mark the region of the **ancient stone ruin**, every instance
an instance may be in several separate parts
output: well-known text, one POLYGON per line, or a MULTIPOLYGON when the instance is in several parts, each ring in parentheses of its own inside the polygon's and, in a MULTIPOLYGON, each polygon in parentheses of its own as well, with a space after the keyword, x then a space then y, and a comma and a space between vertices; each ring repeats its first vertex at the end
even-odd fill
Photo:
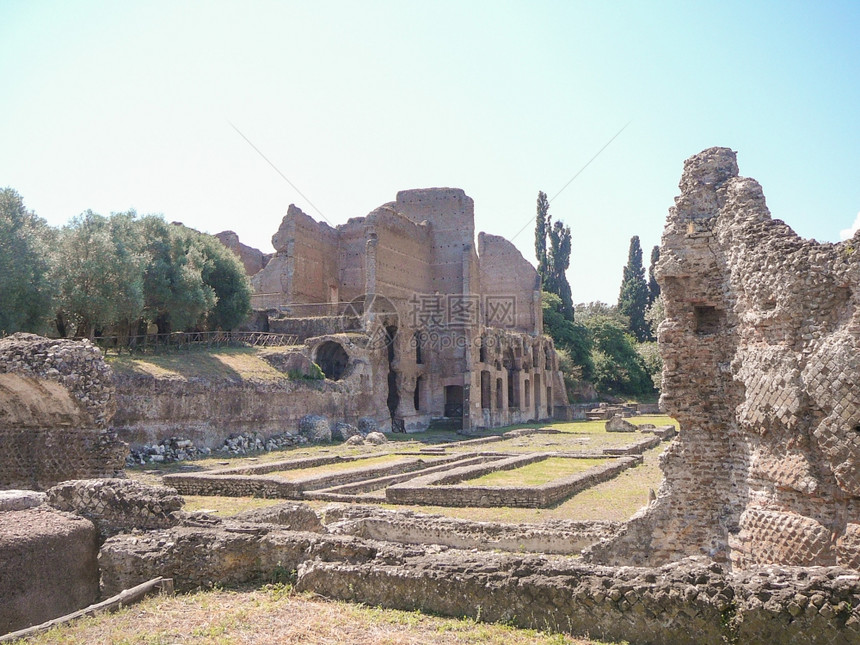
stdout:
POLYGON ((667 315, 659 330, 659 345, 664 361, 662 405, 680 424, 680 435, 663 456, 664 482, 654 503, 615 539, 592 550, 591 558, 602 562, 658 565, 692 555, 704 555, 739 569, 762 565, 840 565, 860 569, 860 260, 860 236, 837 245, 800 239, 783 221, 771 219, 760 184, 739 175, 735 152, 725 148, 711 148, 685 161, 680 195, 670 210, 657 269, 667 315))
MULTIPOLYGON (((290 572, 295 588, 354 602, 491 620, 609 640, 668 645, 767 644, 854 645, 860 641, 860 377, 857 238, 839 245, 800 240, 784 223, 770 218, 758 183, 739 177, 734 152, 714 147, 686 161, 676 206, 670 210, 658 268, 667 316, 658 333, 664 363, 662 406, 681 426, 629 426, 626 409, 599 408, 589 413, 612 429, 613 446, 591 455, 567 449, 521 452, 509 443, 559 435, 555 428, 530 428, 397 453, 396 442, 370 447, 371 429, 419 429, 437 423, 465 431, 547 416, 561 392, 552 344, 541 335, 534 271, 500 239, 481 235, 477 254, 472 248, 472 204, 462 191, 438 189, 400 193, 396 201, 334 230, 291 207, 274 242, 278 252, 255 277, 259 299, 273 298, 266 320, 304 341, 269 359, 276 368, 301 376, 285 385, 219 384, 207 396, 207 384, 148 379, 146 387, 119 378, 121 419, 140 432, 153 432, 172 415, 202 438, 213 432, 206 417, 228 424, 239 418, 263 431, 293 427, 303 439, 337 436, 364 445, 349 455, 325 454, 197 472, 195 467, 162 478, 172 489, 115 479, 67 481, 42 494, 20 493, 0 500, 0 562, 13 585, 0 585, 0 633, 164 576, 179 590, 269 580, 274 571, 290 572), (660 462, 666 477, 655 499, 627 523, 566 520, 518 525, 457 519, 378 507, 381 502, 540 507, 639 463, 643 451, 672 439, 660 462), (293 501, 227 518, 183 511, 181 494, 277 496, 331 503, 321 510, 293 501), (550 459, 598 459, 586 470, 533 487, 477 484, 479 476, 550 459), (410 294, 477 298, 477 319, 454 327, 410 316, 410 294), (517 311, 510 326, 493 318, 486 297, 516 293, 517 311)), ((26 336, 0 342, 1 437, 13 426, 29 429, 91 426, 103 433, 113 409, 102 362, 92 349, 26 336)), ((38 482, 51 480, 27 461, 38 482)))
POLYGON ((61 481, 89 477, 112 477, 123 470, 128 447, 107 429, 115 409, 114 390, 110 369, 104 361, 101 352, 87 341, 51 340, 35 335, 18 333, 0 340, 0 441, 3 447, 3 458, 0 462, 0 489, 17 488, 43 490, 61 481))
POLYGON ((327 378, 335 382, 363 369, 362 394, 384 399, 388 415, 378 420, 384 429, 419 431, 434 423, 467 431, 553 417, 555 407, 567 405, 552 341, 542 333, 539 275, 512 244, 499 236, 480 233, 475 248, 474 203, 461 189, 434 188, 398 192, 396 200, 335 228, 314 220, 292 204, 272 240, 277 253, 253 277, 255 306, 276 313, 268 322, 269 330, 297 334, 307 345, 306 354, 321 367, 327 378))

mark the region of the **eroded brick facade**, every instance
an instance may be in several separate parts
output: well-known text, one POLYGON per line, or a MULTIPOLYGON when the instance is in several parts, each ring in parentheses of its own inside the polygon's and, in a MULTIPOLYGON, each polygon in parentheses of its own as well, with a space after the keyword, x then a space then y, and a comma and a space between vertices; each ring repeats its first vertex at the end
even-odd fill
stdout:
POLYGON ((669 213, 657 269, 667 315, 658 332, 664 362, 662 406, 680 422, 680 436, 661 458, 665 479, 655 502, 625 528, 619 538, 595 548, 590 556, 604 562, 658 564, 690 555, 706 555, 742 568, 766 564, 860 566, 860 302, 857 295, 860 284, 860 236, 837 245, 801 239, 784 222, 771 218, 760 184, 739 174, 734 151, 713 147, 685 161, 680 194, 669 213))
MULTIPOLYGON (((396 200, 335 228, 314 220, 292 204, 272 241, 277 253, 252 279, 257 307, 279 309, 282 317, 270 321, 270 328, 298 333, 313 328, 363 333, 388 356, 387 367, 373 373, 367 386, 386 396, 392 430, 425 430, 433 420, 449 420, 462 429, 501 426, 533 419, 552 418, 555 405, 567 405, 552 341, 542 334, 539 275, 512 244, 501 237, 480 233, 475 248, 474 203, 461 189, 435 188, 398 192, 396 200)), ((329 357, 320 355, 321 343, 308 338, 309 357, 322 365, 329 357)), ((346 356, 347 368, 362 357, 346 356)))

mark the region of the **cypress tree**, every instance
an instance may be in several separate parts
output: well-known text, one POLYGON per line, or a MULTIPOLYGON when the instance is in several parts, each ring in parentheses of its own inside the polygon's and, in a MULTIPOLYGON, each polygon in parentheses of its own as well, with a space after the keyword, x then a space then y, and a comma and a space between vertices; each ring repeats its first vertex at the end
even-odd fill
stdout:
POLYGON ((537 201, 537 208, 535 234, 535 246, 538 269, 542 284, 546 281, 548 270, 548 263, 546 239, 547 235, 547 229, 550 224, 550 217, 548 213, 549 205, 546 194, 539 190, 537 201))
POLYGON ((570 262, 571 244, 571 233, 570 228, 566 226, 560 221, 555 221, 549 232, 550 240, 550 252, 549 263, 550 279, 546 288, 561 298, 562 304, 562 312, 566 320, 573 321, 574 313, 571 288, 565 274, 570 262))
POLYGON ((651 336, 649 326, 645 319, 645 310, 648 304, 649 293, 642 261, 642 252, 638 236, 632 236, 630 243, 627 264, 624 268, 618 303, 618 310, 630 319, 629 331, 641 342, 649 340, 651 336))

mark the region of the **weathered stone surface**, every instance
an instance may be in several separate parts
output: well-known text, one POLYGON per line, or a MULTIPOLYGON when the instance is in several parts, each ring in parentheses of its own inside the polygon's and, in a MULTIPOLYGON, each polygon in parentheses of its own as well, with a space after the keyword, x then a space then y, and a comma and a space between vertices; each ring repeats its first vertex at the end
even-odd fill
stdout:
POLYGON ((854 527, 860 514, 860 351, 860 237, 837 244, 802 240, 785 223, 771 218, 759 183, 739 176, 735 153, 727 148, 711 148, 686 160, 675 207, 670 209, 657 270, 667 316, 657 333, 664 364, 661 408, 680 422, 680 434, 661 459, 665 478, 654 504, 625 527, 616 539, 593 549, 592 557, 602 562, 656 564, 698 553, 745 568, 771 563, 857 566, 860 551, 854 527))
POLYGON ((380 445, 388 442, 388 440, 383 433, 379 432, 371 432, 366 435, 364 439, 366 444, 376 445, 380 445))
POLYGON ((314 443, 328 441, 332 441, 332 431, 328 419, 318 415, 306 415, 299 420, 299 434, 314 443))
POLYGON ((231 520, 243 522, 276 524, 290 530, 323 533, 325 529, 316 513, 308 506, 304 504, 287 502, 263 508, 246 511, 232 516, 231 520))
POLYGON ((9 511, 17 511, 24 510, 38 506, 44 503, 46 499, 46 493, 28 490, 0 490, 0 512, 9 511))
POLYGON ((376 420, 372 417, 362 417, 358 419, 357 427, 359 431, 362 435, 366 435, 372 432, 378 432, 379 426, 376 420))
POLYGON ((50 339, 33 334, 17 333, 0 340, 0 374, 15 375, 31 379, 49 390, 52 401, 41 401, 26 397, 27 392, 18 388, 0 391, 4 398, 0 413, 0 426, 21 425, 32 427, 48 427, 66 425, 100 428, 107 428, 116 408, 112 383, 112 372, 103 359, 101 351, 86 340, 50 339), (70 398, 76 405, 67 404, 70 398), (39 406, 58 406, 54 409, 39 406))
POLYGON ((87 606, 98 599, 99 575, 96 558, 98 551, 97 534, 92 522, 77 516, 42 507, 0 513, 0 624, 0 635, 55 618, 87 606))
POLYGON ((608 432, 636 432, 638 429, 636 425, 627 421, 620 415, 616 414, 605 423, 605 430, 608 432))
POLYGON ((298 351, 291 351, 280 353, 267 353, 262 355, 262 358, 280 371, 293 377, 305 377, 317 379, 323 378, 321 371, 306 355, 298 351))
POLYGON ((69 480, 47 490, 47 503, 58 510, 71 512, 85 517, 95 524, 102 538, 135 529, 153 529, 171 527, 179 521, 178 513, 184 504, 184 499, 173 489, 162 486, 151 486, 138 481, 122 479, 69 480))
POLYGON ((0 442, 5 456, 0 461, 0 488, 46 489, 60 481, 81 477, 115 476, 123 470, 127 447, 107 428, 115 409, 114 390, 111 380, 111 370, 104 361, 101 352, 87 341, 53 340, 30 334, 18 334, 0 339, 0 442))
POLYGON ((346 440, 346 444, 351 445, 364 445, 364 437, 359 434, 358 435, 354 435, 350 437, 346 440))
POLYGON ((360 436, 360 432, 356 426, 342 422, 337 422, 332 429, 332 440, 345 441, 354 436, 360 436))

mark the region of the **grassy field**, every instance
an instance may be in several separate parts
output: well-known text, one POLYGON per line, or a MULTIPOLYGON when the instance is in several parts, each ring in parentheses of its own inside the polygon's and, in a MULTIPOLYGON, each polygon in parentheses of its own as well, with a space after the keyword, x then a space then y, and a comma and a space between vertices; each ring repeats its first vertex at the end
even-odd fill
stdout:
POLYGON ((110 354, 106 356, 107 363, 118 373, 151 375, 155 377, 180 379, 201 378, 212 380, 231 379, 268 382, 288 379, 287 375, 277 370, 261 357, 269 350, 259 348, 245 347, 213 349, 193 348, 168 353, 148 355, 110 354))
POLYGON ((238 645, 420 645, 429 644, 474 645, 601 645, 599 641, 575 639, 561 634, 549 634, 497 624, 481 623, 471 619, 455 619, 325 600, 305 594, 295 594, 285 585, 268 585, 256 589, 207 591, 169 597, 153 597, 116 613, 81 619, 24 641, 15 641, 20 645, 154 645, 195 644, 238 645))
POLYGON ((606 459, 580 459, 552 457, 515 469, 492 472, 477 478, 463 481, 458 485, 471 486, 498 486, 502 487, 519 486, 538 486, 571 475, 583 472, 594 466, 605 463, 606 459))

